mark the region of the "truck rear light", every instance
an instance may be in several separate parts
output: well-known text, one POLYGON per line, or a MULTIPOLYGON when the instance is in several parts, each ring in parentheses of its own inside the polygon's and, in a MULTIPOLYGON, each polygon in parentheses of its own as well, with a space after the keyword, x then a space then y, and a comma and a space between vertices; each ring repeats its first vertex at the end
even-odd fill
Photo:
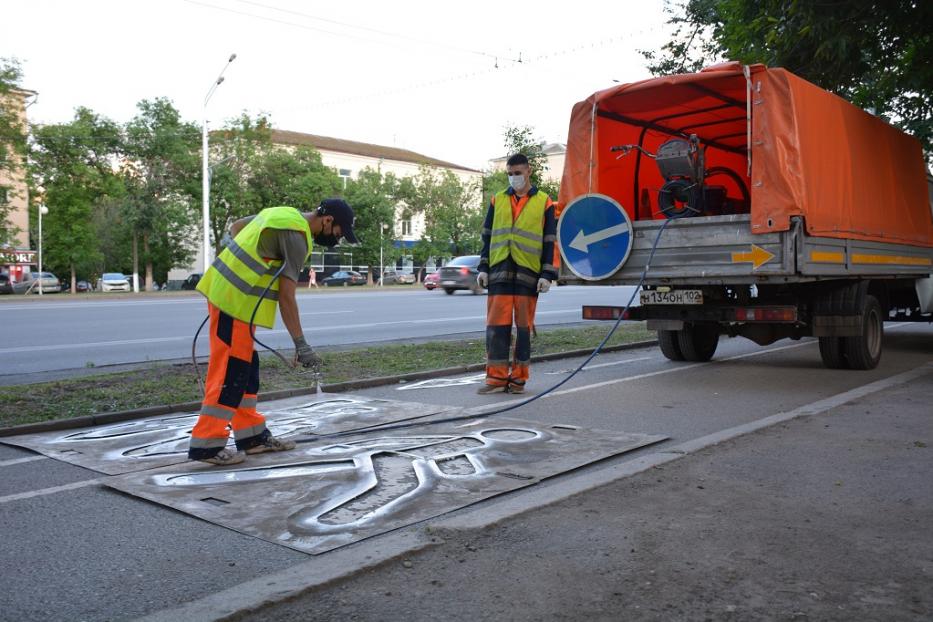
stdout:
POLYGON ((796 307, 790 306, 784 306, 780 307, 763 307, 735 308, 735 320, 743 322, 793 322, 797 320, 797 312, 796 307))
POLYGON ((582 315, 583 319, 594 320, 617 320, 621 315, 624 319, 628 319, 629 315, 627 311, 623 314, 624 307, 610 306, 596 306, 584 305, 582 315))

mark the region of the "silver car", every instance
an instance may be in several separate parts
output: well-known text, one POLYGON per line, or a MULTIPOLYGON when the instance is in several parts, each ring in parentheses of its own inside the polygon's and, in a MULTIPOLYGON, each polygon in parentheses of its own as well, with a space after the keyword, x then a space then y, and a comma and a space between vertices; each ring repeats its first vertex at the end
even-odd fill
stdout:
POLYGON ((60 283, 57 277, 53 274, 49 272, 41 272, 41 281, 38 272, 28 272, 23 275, 23 280, 12 284, 13 293, 17 294, 38 293, 40 285, 43 293, 57 293, 61 291, 60 283))

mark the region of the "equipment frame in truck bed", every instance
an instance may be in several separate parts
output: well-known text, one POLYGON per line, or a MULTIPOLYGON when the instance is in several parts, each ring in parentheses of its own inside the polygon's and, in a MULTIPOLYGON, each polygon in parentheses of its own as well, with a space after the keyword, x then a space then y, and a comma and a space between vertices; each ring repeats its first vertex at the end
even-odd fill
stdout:
MULTIPOLYGON (((801 218, 793 218, 790 230, 767 233, 751 233, 750 214, 685 218, 670 222, 660 239, 644 283, 648 286, 681 285, 714 285, 799 283, 842 278, 917 278, 933 273, 933 248, 881 242, 809 236, 801 218)), ((600 285, 635 285, 639 283, 659 229, 665 222, 661 220, 643 220, 633 223, 633 246, 627 261, 615 274, 597 283, 600 285)), ((578 278, 563 264, 560 271, 560 282, 566 284, 595 284, 578 278)))

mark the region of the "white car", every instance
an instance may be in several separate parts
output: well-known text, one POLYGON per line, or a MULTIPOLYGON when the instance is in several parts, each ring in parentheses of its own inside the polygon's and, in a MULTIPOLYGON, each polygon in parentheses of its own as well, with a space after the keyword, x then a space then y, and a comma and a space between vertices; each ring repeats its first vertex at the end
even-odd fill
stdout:
POLYGON ((96 290, 104 292, 123 291, 127 292, 131 291, 131 286, 127 276, 121 273, 104 273, 97 283, 96 290))

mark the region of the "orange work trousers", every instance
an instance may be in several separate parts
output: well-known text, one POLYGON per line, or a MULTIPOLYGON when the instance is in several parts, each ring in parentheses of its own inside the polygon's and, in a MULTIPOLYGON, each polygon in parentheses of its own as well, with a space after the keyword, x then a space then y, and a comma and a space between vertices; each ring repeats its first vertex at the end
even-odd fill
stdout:
POLYGON ((212 304, 208 304, 210 321, 210 353, 204 397, 198 420, 191 434, 188 457, 193 460, 201 460, 213 457, 226 446, 232 428, 237 449, 244 450, 262 443, 269 434, 264 417, 256 411, 259 382, 259 361, 249 329, 249 324, 226 314, 212 304))
POLYGON ((514 385, 522 386, 528 381, 531 350, 531 329, 534 324, 537 296, 521 295, 487 295, 486 347, 487 360, 486 367, 486 384, 495 386, 514 385), (513 323, 516 328, 514 348, 512 346, 512 329, 513 323))

